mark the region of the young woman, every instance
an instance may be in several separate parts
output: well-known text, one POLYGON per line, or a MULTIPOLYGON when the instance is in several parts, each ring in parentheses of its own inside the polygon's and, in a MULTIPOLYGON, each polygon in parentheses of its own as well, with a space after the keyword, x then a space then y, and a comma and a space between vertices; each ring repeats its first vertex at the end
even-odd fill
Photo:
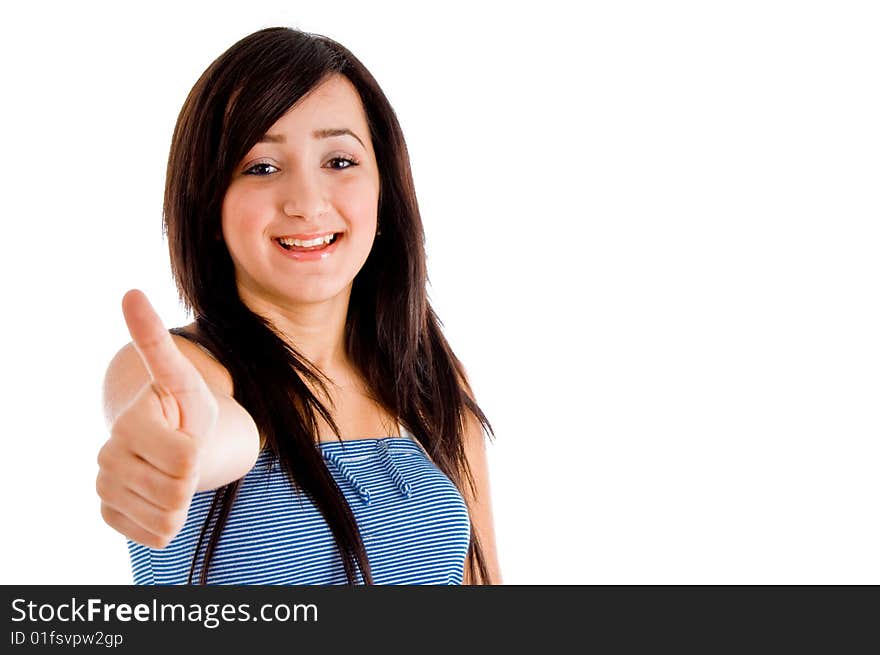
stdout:
POLYGON ((123 297, 123 312, 133 340, 116 354, 105 377, 105 410, 111 436, 99 453, 97 486, 105 522, 126 536, 136 584, 501 584, 492 519, 484 436, 492 431, 428 301, 424 237, 403 134, 391 106, 371 74, 348 50, 327 37, 287 28, 267 28, 242 39, 210 65, 187 97, 174 131, 167 171, 163 226, 169 245, 172 271, 182 302, 196 320, 184 327, 166 330, 144 295, 133 289, 123 297))

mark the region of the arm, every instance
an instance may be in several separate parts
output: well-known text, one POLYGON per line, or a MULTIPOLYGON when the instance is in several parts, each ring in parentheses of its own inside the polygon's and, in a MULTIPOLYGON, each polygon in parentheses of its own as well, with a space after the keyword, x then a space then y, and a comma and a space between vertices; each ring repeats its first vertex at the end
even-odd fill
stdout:
MULTIPOLYGON (((205 450, 200 466, 199 483, 195 491, 203 491, 217 488, 243 476, 252 468, 257 459, 259 448, 259 435, 257 427, 249 413, 235 401, 232 395, 232 380, 225 368, 202 352, 195 344, 184 338, 171 334, 175 344, 197 369, 213 393, 218 403, 219 414, 210 447, 205 450)), ((108 366, 103 383, 103 400, 105 421, 109 429, 119 415, 132 401, 144 386, 150 382, 150 376, 132 342, 118 351, 108 366)))
MULTIPOLYGON (((466 456, 476 490, 474 495, 465 476, 464 481, 464 497, 467 504, 473 525, 481 544, 492 584, 503 584, 498 558, 490 492, 490 484, 484 435, 482 425, 472 412, 466 411, 466 422, 463 436, 466 456)), ((470 575, 469 566, 465 565, 463 585, 475 584, 470 575)))

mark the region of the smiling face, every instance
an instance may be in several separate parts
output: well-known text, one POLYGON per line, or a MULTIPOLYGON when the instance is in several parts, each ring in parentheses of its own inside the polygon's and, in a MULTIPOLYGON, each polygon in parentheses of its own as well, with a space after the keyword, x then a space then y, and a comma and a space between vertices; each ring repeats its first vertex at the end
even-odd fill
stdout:
POLYGON ((379 190, 379 173, 363 107, 356 89, 346 77, 337 74, 318 86, 276 122, 236 166, 222 203, 222 234, 234 264, 241 299, 253 298, 278 306, 309 304, 342 297, 347 302, 353 280, 367 259, 376 233, 379 190), (321 250, 306 250, 313 238, 334 234, 335 239, 321 250), (281 237, 290 245, 288 250, 277 239, 281 237))

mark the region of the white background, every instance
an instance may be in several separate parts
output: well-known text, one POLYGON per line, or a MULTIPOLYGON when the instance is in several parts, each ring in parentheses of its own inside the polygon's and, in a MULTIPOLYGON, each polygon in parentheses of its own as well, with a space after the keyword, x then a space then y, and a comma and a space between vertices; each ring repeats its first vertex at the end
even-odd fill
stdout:
POLYGON ((160 226, 166 157, 177 113, 196 78, 226 47, 259 28, 282 24, 328 35, 350 48, 376 76, 399 116, 408 143, 429 252, 430 296, 497 435, 489 451, 500 560, 506 583, 880 583, 877 471, 880 427, 880 212, 880 49, 878 12, 867 2, 546 2, 535 3, 215 2, 133 7, 132 3, 6 3, 2 11, 2 270, 2 549, 0 583, 131 583, 125 539, 103 523, 94 486, 97 452, 107 437, 101 409, 101 383, 108 360, 128 339, 120 298, 130 287, 145 290, 168 327, 190 321, 178 304, 160 226))

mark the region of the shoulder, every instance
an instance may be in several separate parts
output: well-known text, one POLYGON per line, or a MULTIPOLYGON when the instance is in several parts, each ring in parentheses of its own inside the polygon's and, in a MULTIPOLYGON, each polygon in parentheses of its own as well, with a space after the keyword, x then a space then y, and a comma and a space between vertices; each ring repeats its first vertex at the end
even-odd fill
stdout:
MULTIPOLYGON (((498 558, 491 497, 487 448, 486 447, 486 433, 480 420, 470 407, 464 407, 463 411, 462 436, 467 468, 464 472, 462 495, 467 504, 470 517, 485 559, 489 575, 489 580, 481 580, 478 584, 503 584, 498 558)), ((459 382, 476 408, 475 398, 468 375, 463 365, 459 362, 459 382)), ((468 585, 477 584, 472 576, 467 561, 464 568, 463 584, 468 585)))
MULTIPOLYGON (((104 390, 105 416, 110 423, 118 412, 127 405, 130 400, 149 378, 149 374, 133 342, 128 342, 115 353, 106 370, 103 384, 104 390)), ((219 395, 233 396, 233 380, 227 369, 192 340, 169 332, 172 339, 180 351, 195 367, 209 386, 219 395)), ((178 329, 192 334, 193 326, 191 324, 178 329)))
POLYGON ((175 329, 184 335, 171 333, 171 337, 180 350, 193 364, 202 375, 209 386, 227 395, 232 396, 234 391, 234 386, 231 374, 209 351, 197 343, 195 339, 197 328, 195 322, 175 329))
MULTIPOLYGON (((462 429, 463 445, 468 463, 472 466, 475 461, 479 464, 485 457, 485 434, 482 423, 471 407, 464 405, 462 409, 462 429)), ((476 407, 477 403, 466 369, 459 360, 457 368, 458 381, 469 401, 476 407)))

